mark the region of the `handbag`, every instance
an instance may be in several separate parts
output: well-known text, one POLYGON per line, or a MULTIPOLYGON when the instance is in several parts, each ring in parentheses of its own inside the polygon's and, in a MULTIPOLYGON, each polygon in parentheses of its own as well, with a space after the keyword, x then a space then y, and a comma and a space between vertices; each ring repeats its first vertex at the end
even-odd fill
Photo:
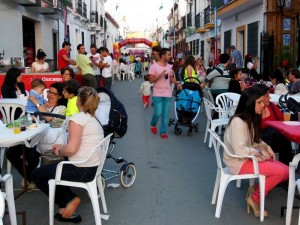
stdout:
POLYGON ((65 157, 63 156, 57 155, 56 156, 52 150, 48 150, 42 153, 41 154, 41 164, 44 166, 54 163, 60 162, 65 160, 65 157))

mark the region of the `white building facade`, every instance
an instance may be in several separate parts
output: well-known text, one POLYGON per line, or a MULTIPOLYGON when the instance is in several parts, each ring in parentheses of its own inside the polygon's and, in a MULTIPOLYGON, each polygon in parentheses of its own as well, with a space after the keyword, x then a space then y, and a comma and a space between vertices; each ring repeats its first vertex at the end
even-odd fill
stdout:
POLYGON ((115 25, 109 27, 105 15, 104 0, 66 0, 66 7, 63 0, 0 0, 0 28, 1 32, 0 37, 0 64, 10 64, 10 57, 22 58, 22 67, 26 66, 30 66, 35 59, 35 55, 38 49, 42 48, 47 55, 46 57, 52 71, 56 70, 57 60, 57 53, 64 41, 69 41, 72 45, 72 50, 70 54, 70 58, 75 58, 77 53, 76 48, 78 44, 84 44, 88 52, 91 44, 96 44, 98 48, 107 44, 112 45, 113 40, 104 41, 105 38, 111 39, 110 34, 116 35, 118 29, 115 25))

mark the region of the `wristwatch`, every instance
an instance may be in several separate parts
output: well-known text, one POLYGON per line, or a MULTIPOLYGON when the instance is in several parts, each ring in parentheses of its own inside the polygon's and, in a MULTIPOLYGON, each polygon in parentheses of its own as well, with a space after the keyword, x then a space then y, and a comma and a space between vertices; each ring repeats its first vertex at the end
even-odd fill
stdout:
POLYGON ((38 109, 40 106, 39 102, 36 106, 37 106, 38 109))

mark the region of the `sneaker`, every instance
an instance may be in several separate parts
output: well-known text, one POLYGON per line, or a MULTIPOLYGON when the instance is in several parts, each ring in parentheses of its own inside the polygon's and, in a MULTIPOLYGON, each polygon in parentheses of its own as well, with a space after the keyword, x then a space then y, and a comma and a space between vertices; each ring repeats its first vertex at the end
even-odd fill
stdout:
POLYGON ((147 108, 147 103, 144 103, 144 108, 147 108))
POLYGON ((168 138, 167 134, 161 134, 161 136, 160 134, 161 138, 166 139, 168 138))
POLYGON ((157 134, 157 130, 156 127, 151 127, 151 130, 153 134, 157 134))

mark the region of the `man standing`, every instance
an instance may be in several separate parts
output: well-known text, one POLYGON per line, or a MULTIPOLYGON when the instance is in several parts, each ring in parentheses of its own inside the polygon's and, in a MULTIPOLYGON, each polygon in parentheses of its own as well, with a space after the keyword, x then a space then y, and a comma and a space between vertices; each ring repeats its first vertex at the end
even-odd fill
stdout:
POLYGON ((76 61, 72 59, 69 58, 70 51, 71 45, 70 43, 65 41, 62 45, 62 49, 58 51, 58 70, 60 70, 65 67, 67 67, 70 65, 68 64, 76 65, 76 61))
POLYGON ((104 87, 108 89, 109 90, 111 90, 112 80, 112 72, 113 64, 112 59, 107 48, 105 47, 101 47, 100 50, 100 54, 102 59, 103 57, 103 61, 100 61, 100 67, 102 70, 102 74, 104 87))
POLYGON ((191 52, 188 44, 186 44, 186 48, 184 54, 183 54, 185 58, 190 55, 192 55, 192 52, 191 52))
POLYGON ((96 82, 96 88, 100 87, 100 79, 101 73, 99 65, 100 65, 101 58, 99 53, 97 53, 97 46, 95 44, 91 44, 90 49, 91 54, 88 54, 89 59, 94 63, 93 66, 93 70, 95 74, 96 82))
POLYGON ((232 45, 231 48, 232 53, 231 54, 231 63, 235 63, 237 68, 242 68, 243 66, 243 59, 242 55, 240 51, 236 49, 234 45, 232 45))
POLYGON ((291 68, 293 69, 290 69, 286 72, 287 76, 288 79, 290 83, 288 87, 289 94, 296 94, 300 93, 300 72, 295 68, 291 68))
POLYGON ((161 117, 161 123, 160 134, 161 138, 168 138, 166 132, 169 115, 170 104, 172 96, 172 92, 171 83, 175 84, 179 90, 182 89, 180 83, 175 80, 174 75, 172 71, 172 66, 167 63, 171 57, 171 53, 170 49, 166 48, 162 48, 159 53, 159 57, 157 62, 152 65, 149 72, 149 79, 150 83, 154 83, 153 89, 153 93, 154 111, 151 122, 151 130, 153 134, 156 134, 157 132, 156 126, 159 118, 161 117))
POLYGON ((77 67, 81 69, 83 78, 82 80, 83 82, 83 86, 87 86, 91 87, 96 88, 96 81, 95 74, 93 68, 94 63, 92 62, 86 54, 85 47, 83 44, 79 44, 77 47, 78 54, 76 59, 77 67))

